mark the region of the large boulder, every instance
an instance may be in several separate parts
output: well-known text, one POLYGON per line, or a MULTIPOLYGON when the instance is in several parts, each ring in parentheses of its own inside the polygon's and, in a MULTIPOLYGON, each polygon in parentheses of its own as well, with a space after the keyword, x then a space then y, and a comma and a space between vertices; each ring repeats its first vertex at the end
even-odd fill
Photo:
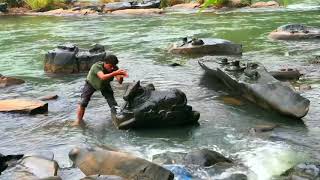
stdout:
POLYGON ((177 54, 196 55, 241 55, 242 53, 242 45, 233 43, 233 42, 227 40, 221 39, 208 38, 198 39, 193 38, 190 42, 187 38, 183 38, 183 39, 182 43, 176 43, 172 44, 169 48, 169 52, 177 54))
POLYGON ((149 179, 158 180, 173 180, 174 176, 170 171, 160 166, 141 158, 121 152, 98 149, 78 148, 73 148, 69 153, 69 158, 73 161, 74 165, 78 167, 84 174, 88 176, 97 174, 102 175, 114 175, 119 176, 125 179, 138 179, 145 180, 149 179))
POLYGON ((319 39, 320 37, 320 28, 313 27, 307 26, 300 24, 287 24, 279 27, 275 30, 270 33, 269 36, 269 37, 273 39, 285 40, 289 40, 308 39, 319 39))
POLYGON ((153 8, 151 9, 131 9, 117 10, 112 12, 112 14, 113 14, 122 15, 120 14, 129 15, 148 15, 159 14, 163 13, 163 10, 161 9, 157 9, 153 8))
POLYGON ((44 66, 44 70, 49 73, 76 73, 89 71, 91 67, 94 63, 102 60, 105 58, 106 54, 104 47, 101 45, 96 44, 92 48, 88 50, 80 49, 77 46, 69 44, 70 45, 63 45, 59 46, 55 49, 50 51, 45 55, 44 66))
POLYGON ((159 91, 154 88, 153 84, 149 84, 146 86, 141 86, 139 81, 130 85, 127 90, 123 97, 126 102, 123 108, 118 109, 116 113, 112 113, 112 119, 115 126, 120 129, 142 128, 151 127, 165 127, 181 125, 193 124, 197 124, 200 114, 199 112, 193 111, 191 106, 187 105, 187 99, 185 94, 181 90, 177 89, 172 89, 164 91, 159 91))
POLYGON ((199 65, 205 70, 206 74, 219 80, 228 88, 225 88, 236 94, 241 96, 263 108, 272 110, 284 115, 296 118, 301 118, 305 116, 309 109, 310 101, 302 96, 291 87, 284 83, 277 80, 268 72, 262 64, 256 63, 247 63, 246 66, 240 63, 240 61, 236 59, 230 61, 226 58, 215 58, 217 59, 200 60, 199 65))
POLYGON ((37 114, 44 113, 48 111, 48 103, 41 101, 37 100, 21 99, 11 99, 7 100, 0 100, 0 112, 16 112, 20 113, 37 114))
POLYGON ((0 74, 0 88, 3 87, 7 87, 9 86, 22 84, 26 81, 17 78, 11 77, 7 77, 0 74))
POLYGON ((2 172, 9 166, 16 161, 17 161, 23 157, 23 155, 4 155, 0 153, 0 176, 2 172))
POLYGON ((302 76, 302 74, 298 71, 300 70, 288 68, 286 69, 281 69, 278 71, 269 71, 270 74, 275 78, 279 80, 299 80, 300 76, 302 76))
POLYGON ((157 154, 152 157, 152 161, 159 164, 174 164, 193 165, 197 165, 203 167, 208 167, 218 163, 232 163, 232 160, 225 157, 221 154, 215 151, 214 151, 207 149, 200 149, 198 150, 194 150, 188 153, 176 152, 166 152, 161 154, 157 154))
POLYGON ((289 179, 313 180, 319 180, 320 178, 320 163, 318 162, 309 162, 305 163, 302 163, 298 164, 284 172, 281 176, 282 179, 289 179))

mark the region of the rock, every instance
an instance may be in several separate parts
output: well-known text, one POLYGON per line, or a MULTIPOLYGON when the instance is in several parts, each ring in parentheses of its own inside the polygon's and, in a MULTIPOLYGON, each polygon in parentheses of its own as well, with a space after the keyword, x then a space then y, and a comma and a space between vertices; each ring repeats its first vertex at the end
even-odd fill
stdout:
POLYGON ((0 176, 2 172, 9 166, 17 161, 23 157, 22 153, 21 155, 6 155, 6 156, 0 153, 0 176))
POLYGON ((184 38, 182 43, 176 43, 170 46, 169 48, 169 52, 172 53, 180 54, 193 55, 241 55, 242 53, 242 46, 238 44, 234 44, 233 42, 222 39, 204 38, 206 39, 193 39, 189 41, 188 40, 187 38, 184 38))
MULTIPOLYGON (((144 1, 140 2, 136 1, 130 2, 114 2, 105 4, 103 10, 105 12, 109 12, 121 10, 136 9, 152 9, 159 8, 160 6, 160 0, 156 0, 152 1, 144 1)), ((127 11, 130 12, 143 12, 141 11, 127 11)), ((146 12, 147 12, 147 10, 143 10, 146 12)))
POLYGON ((225 59, 214 58, 206 61, 202 60, 198 61, 200 66, 205 70, 206 74, 219 80, 224 83, 226 89, 231 90, 235 95, 239 95, 256 104, 265 109, 271 109, 283 115, 284 115, 296 118, 301 118, 305 116, 309 109, 310 101, 302 96, 291 88, 291 87, 277 80, 267 72, 265 68, 260 63, 249 63, 245 66, 241 64, 239 60, 221 62, 225 59))
POLYGON ((171 63, 169 66, 173 67, 180 66, 182 65, 178 63, 171 63))
POLYGON ((185 93, 178 89, 171 89, 166 91, 162 91, 156 90, 153 84, 149 84, 146 86, 141 86, 139 81, 130 85, 127 90, 123 97, 126 102, 122 108, 112 113, 112 120, 115 126, 119 129, 130 129, 160 127, 165 127, 187 125, 192 125, 197 124, 200 116, 200 113, 196 111, 193 111, 191 106, 187 105, 187 99, 185 93))
POLYGON ((69 153, 69 157, 73 162, 84 174, 88 176, 97 174, 102 175, 114 175, 119 176, 125 179, 146 179, 169 180, 173 180, 174 176, 170 171, 160 166, 148 161, 141 158, 130 155, 125 153, 105 150, 97 149, 73 148, 69 153))
POLYGON ((221 163, 228 163, 229 165, 233 161, 225 157, 219 153, 211 150, 206 149, 202 149, 200 150, 194 150, 188 153, 176 152, 166 152, 161 154, 157 154, 152 157, 153 161, 159 164, 173 164, 192 165, 196 165, 204 167, 210 166, 221 163))
POLYGON ((25 156, 10 167, 5 170, 1 176, 4 179, 21 179, 25 180, 34 179, 58 180, 61 178, 57 177, 57 172, 59 167, 56 161, 52 160, 49 160, 38 155, 39 156, 25 156))
POLYGON ((182 180, 187 180, 192 179, 192 175, 191 173, 185 166, 181 165, 174 164, 172 165, 164 165, 164 167, 174 173, 175 179, 182 180))
POLYGON ((299 80, 300 76, 302 76, 302 74, 296 69, 286 68, 288 69, 282 69, 279 71, 269 71, 270 74, 275 78, 279 80, 299 80))
POLYGON ((116 14, 118 15, 122 14, 135 15, 143 15, 158 14, 162 14, 163 12, 163 10, 162 9, 158 9, 152 8, 154 9, 133 9, 117 10, 112 12, 112 14, 116 14))
POLYGON ((233 97, 223 96, 218 99, 220 99, 226 104, 239 106, 243 105, 243 102, 237 98, 233 97))
POLYGON ((44 113, 48 111, 48 103, 43 102, 38 100, 17 99, 11 99, 7 100, 0 100, 0 112, 15 112, 24 113, 35 114, 44 113))
POLYGON ((76 46, 72 44, 68 44, 66 45, 62 45, 53 50, 48 52, 45 56, 44 65, 44 70, 49 73, 74 73, 85 72, 89 71, 91 66, 96 62, 100 61, 104 59, 106 55, 106 53, 103 46, 101 45, 95 45, 90 49, 88 50, 80 49, 76 46))
POLYGON ((61 9, 57 9, 44 12, 38 13, 32 13, 32 15, 42 15, 59 16, 71 16, 88 15, 98 15, 99 13, 100 12, 90 9, 92 8, 86 9, 80 8, 79 10, 77 9, 65 9, 59 8, 61 9))
POLYGON ((6 3, 0 3, 0 12, 1 12, 5 13, 9 11, 8 10, 7 7, 8 9, 8 4, 6 3))
POLYGON ((267 2, 257 2, 251 5, 250 7, 253 8, 263 8, 270 7, 275 8, 280 7, 279 3, 275 1, 269 1, 267 2))
POLYGON ((273 129, 280 126, 276 124, 271 124, 269 125, 258 125, 253 128, 250 129, 249 132, 254 135, 256 133, 261 133, 270 131, 275 130, 273 129))
POLYGON ((167 152, 159 154, 157 154, 153 155, 152 160, 152 162, 162 165, 165 164, 184 164, 184 157, 185 157, 187 153, 179 152, 171 152, 167 151, 167 152))
POLYGON ((42 101, 53 100, 57 99, 59 96, 57 95, 46 95, 48 96, 44 96, 39 98, 38 99, 42 101))
POLYGON ((279 27, 275 30, 270 33, 269 36, 269 37, 273 39, 284 40, 290 40, 309 39, 316 39, 320 38, 320 28, 305 26, 301 24, 287 24, 279 27))
POLYGON ((222 180, 247 180, 248 178, 245 174, 237 173, 233 174, 232 174, 228 177, 221 179, 222 180))
POLYGON ((281 175, 282 178, 289 179, 313 180, 317 180, 320 179, 320 163, 318 162, 305 162, 307 163, 302 163, 298 164, 286 171, 282 174, 281 175))
POLYGON ((91 175, 93 176, 88 176, 84 178, 80 179, 81 180, 124 180, 122 177, 110 175, 91 175))
POLYGON ((251 2, 250 0, 246 1, 242 0, 229 0, 227 3, 226 7, 227 5, 227 7, 238 8, 249 6, 251 5, 250 2, 251 2))
POLYGON ((189 3, 177 4, 170 7, 170 9, 192 9, 200 7, 200 4, 196 2, 191 2, 189 3))
POLYGON ((6 77, 1 75, 0 78, 0 88, 3 87, 7 87, 9 86, 22 84, 26 81, 17 78, 11 77, 6 77))
POLYGON ((306 91, 311 89, 313 88, 309 85, 305 84, 303 84, 299 85, 297 88, 296 86, 296 90, 301 91, 306 91))
POLYGON ((206 167, 211 166, 217 163, 221 162, 225 162, 232 163, 232 160, 229 159, 225 157, 221 154, 217 152, 206 149, 203 149, 199 150, 195 150, 187 154, 184 158, 186 164, 192 164, 206 167))

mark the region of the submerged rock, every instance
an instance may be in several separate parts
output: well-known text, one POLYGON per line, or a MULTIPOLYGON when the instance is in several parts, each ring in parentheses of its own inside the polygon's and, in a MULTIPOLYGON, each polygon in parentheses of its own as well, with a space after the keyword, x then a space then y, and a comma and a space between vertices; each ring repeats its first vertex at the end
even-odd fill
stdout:
POLYGON ((269 71, 270 74, 275 78, 279 80, 299 80, 300 76, 302 76, 302 74, 296 69, 286 68, 288 69, 282 69, 279 71, 269 71))
POLYGON ((187 38, 183 38, 183 42, 181 43, 176 43, 170 46, 169 51, 169 52, 178 54, 195 55, 241 55, 242 53, 242 45, 236 44, 230 41, 229 41, 222 39, 205 38, 203 39, 193 39, 189 41, 188 40, 187 38))
POLYGON ((301 118, 305 116, 309 109, 310 101, 302 96, 287 85, 277 80, 267 72, 265 68, 261 64, 255 63, 249 63, 245 66, 241 65, 239 60, 237 60, 230 62, 224 59, 217 59, 208 61, 200 60, 199 65, 206 71, 207 75, 211 76, 218 79, 223 82, 228 89, 234 92, 234 93, 243 97, 265 109, 271 109, 281 114, 297 118, 301 118))
POLYGON ((120 129, 142 128, 155 127, 165 127, 183 125, 193 124, 197 124, 200 114, 199 112, 193 111, 191 106, 187 105, 187 99, 185 93, 178 89, 172 89, 165 91, 159 91, 154 88, 153 84, 149 84, 146 86, 141 86, 139 80, 138 82, 131 84, 123 97, 126 102, 123 108, 118 110, 118 112, 112 112, 112 120, 115 126, 120 129))
POLYGON ((91 67, 94 63, 102 60, 105 58, 106 54, 104 47, 104 46, 98 44, 94 45, 91 49, 88 50, 80 49, 75 45, 69 44, 67 45, 63 45, 59 46, 55 49, 48 52, 45 56, 44 65, 44 69, 46 72, 53 73, 76 73, 89 71, 91 67))
POLYGON ((93 176, 89 176, 79 179, 82 180, 124 180, 122 177, 110 175, 91 175, 93 176))
POLYGON ((151 14, 149 15, 156 14, 162 14, 163 12, 163 10, 162 9, 158 9, 152 8, 154 9, 131 9, 117 10, 112 12, 112 14, 116 14, 121 15, 119 14, 135 15, 146 15, 151 14))
POLYGON ((296 165, 283 173, 281 176, 284 179, 289 179, 314 180, 319 180, 320 178, 320 163, 318 162, 307 162, 305 163, 301 163, 297 165, 296 165))
POLYGON ((83 173, 88 176, 97 174, 102 175, 114 175, 119 176, 125 179, 138 179, 145 180, 149 179, 160 180, 173 180, 174 176, 170 171, 160 166, 141 158, 130 155, 125 153, 105 150, 96 149, 74 148, 69 153, 69 157, 78 168, 80 168, 83 173))
POLYGON ((285 40, 289 40, 308 39, 316 39, 320 38, 320 28, 311 27, 300 24, 289 24, 278 27, 276 30, 275 30, 270 33, 269 36, 269 37, 273 39, 285 40))
POLYGON ((225 157, 221 154, 217 152, 207 149, 202 149, 200 150, 194 150, 188 153, 176 152, 166 152, 161 154, 157 154, 152 157, 154 163, 155 162, 161 164, 174 164, 193 165, 197 165, 202 167, 206 167, 211 166, 215 164, 222 163, 232 163, 232 160, 225 157))
POLYGON ((60 96, 56 95, 46 95, 48 96, 43 96, 39 98, 38 99, 42 101, 53 100, 58 98, 60 96))
POLYGON ((38 114, 44 113, 48 111, 48 103, 46 103, 42 101, 37 100, 19 99, 10 99, 8 100, 0 100, 0 112, 17 112, 21 113, 38 114))
POLYGON ((26 81, 17 78, 11 77, 7 77, 0 74, 0 88, 3 87, 7 87, 9 86, 22 84, 26 81))

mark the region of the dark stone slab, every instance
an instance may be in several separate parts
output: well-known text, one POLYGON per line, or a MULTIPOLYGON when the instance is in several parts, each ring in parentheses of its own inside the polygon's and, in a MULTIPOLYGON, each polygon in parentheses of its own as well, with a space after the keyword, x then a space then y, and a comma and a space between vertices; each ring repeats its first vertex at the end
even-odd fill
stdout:
POLYGON ((1 12, 5 13, 9 11, 8 10, 7 7, 8 9, 8 4, 6 3, 0 3, 0 12, 1 12))
POLYGON ((208 75, 214 77, 218 79, 225 84, 227 88, 238 95, 240 95, 263 108, 267 109, 271 109, 281 114, 297 118, 301 118, 305 116, 309 109, 310 101, 302 96, 298 93, 291 87, 281 82, 276 79, 269 73, 266 70, 261 64, 257 63, 249 63, 245 66, 236 60, 231 62, 229 62, 224 59, 215 58, 207 61, 203 60, 199 60, 199 65, 203 68, 208 75))
POLYGON ((209 38, 197 39, 193 39, 189 41, 187 38, 184 38, 182 42, 173 44, 169 49, 169 52, 178 54, 195 55, 241 55, 242 53, 242 45, 233 43, 233 42, 227 40, 221 39, 209 38))
POLYGON ((302 75, 297 69, 293 69, 289 68, 287 69, 282 69, 279 71, 269 71, 270 74, 275 78, 279 80, 299 80, 300 76, 302 76, 302 75))
POLYGON ((181 91, 177 89, 173 89, 162 91, 156 90, 152 84, 148 84, 147 86, 141 86, 139 80, 138 82, 131 84, 123 97, 126 102, 123 107, 112 112, 112 119, 115 126, 120 129, 128 129, 147 128, 154 127, 154 128, 175 126, 182 125, 197 124, 200 114, 199 112, 193 111, 191 106, 187 105, 187 99, 185 94, 181 91))

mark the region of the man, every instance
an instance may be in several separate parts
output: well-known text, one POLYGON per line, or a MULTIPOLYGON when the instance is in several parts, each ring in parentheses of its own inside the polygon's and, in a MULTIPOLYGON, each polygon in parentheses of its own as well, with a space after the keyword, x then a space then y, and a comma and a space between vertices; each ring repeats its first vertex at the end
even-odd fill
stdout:
POLYGON ((77 114, 77 119, 74 123, 74 125, 79 125, 84 123, 83 118, 85 112, 85 108, 86 108, 89 102, 91 97, 95 91, 99 90, 106 99, 108 104, 112 111, 114 111, 117 104, 116 100, 115 100, 113 91, 111 87, 110 82, 116 77, 117 80, 121 85, 123 81, 123 77, 127 77, 128 75, 126 71, 117 67, 118 61, 117 57, 114 55, 108 55, 102 62, 98 62, 92 65, 88 74, 86 80, 85 84, 82 90, 81 101, 78 107, 77 114))

